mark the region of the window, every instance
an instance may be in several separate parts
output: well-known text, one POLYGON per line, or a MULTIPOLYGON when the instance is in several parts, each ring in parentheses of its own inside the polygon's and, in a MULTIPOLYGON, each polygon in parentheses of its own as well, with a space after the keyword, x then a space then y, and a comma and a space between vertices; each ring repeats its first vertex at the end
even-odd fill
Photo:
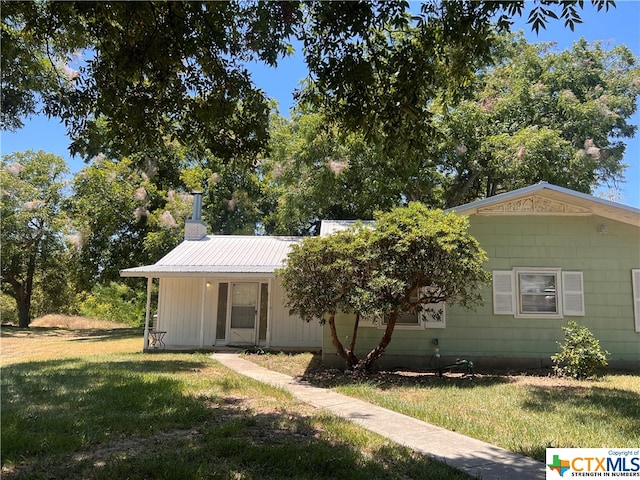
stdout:
POLYGON ((582 281, 582 272, 575 272, 563 271, 558 268, 515 268, 511 271, 493 271, 493 301, 495 314, 510 315, 520 318, 561 318, 565 315, 584 316, 584 299, 582 281))
MULTIPOLYGON (((438 303, 436 304, 426 304, 406 312, 402 312, 398 317, 396 321, 396 328, 413 329, 438 328, 445 328, 445 303, 438 303)), ((379 328, 384 328, 387 323, 386 318, 379 322, 379 328)), ((417 301, 417 292, 412 297, 412 301, 417 301)))
POLYGON ((556 293, 557 289, 557 284, 558 272, 517 272, 517 281, 519 294, 518 299, 518 313, 521 315, 543 313, 560 315, 556 293))

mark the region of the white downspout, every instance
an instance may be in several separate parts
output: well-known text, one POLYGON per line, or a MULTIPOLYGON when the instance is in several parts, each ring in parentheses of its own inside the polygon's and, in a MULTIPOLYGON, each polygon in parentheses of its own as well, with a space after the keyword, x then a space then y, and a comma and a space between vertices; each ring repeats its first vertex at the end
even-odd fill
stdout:
POLYGON ((147 281, 147 296, 146 300, 145 323, 144 334, 143 351, 149 348, 149 334, 150 312, 151 297, 153 278, 148 276, 147 281))

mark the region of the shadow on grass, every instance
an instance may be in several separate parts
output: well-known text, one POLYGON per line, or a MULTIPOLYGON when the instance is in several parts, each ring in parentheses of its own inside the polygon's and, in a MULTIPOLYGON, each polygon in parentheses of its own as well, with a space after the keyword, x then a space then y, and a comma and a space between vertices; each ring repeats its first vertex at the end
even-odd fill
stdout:
POLYGON ((11 326, 3 325, 1 329, 1 335, 8 338, 29 336, 32 337, 64 336, 76 341, 101 341, 106 338, 115 340, 119 340, 138 337, 142 338, 143 332, 143 327, 128 327, 109 329, 100 328, 92 329, 68 329, 57 327, 36 327, 22 328, 11 326))
POLYGON ((134 328, 122 328, 106 330, 84 330, 78 331, 76 335, 69 341, 84 342, 98 342, 106 340, 121 340, 133 338, 139 338, 142 343, 144 332, 143 328, 136 327, 134 328))
POLYGON ((575 386, 564 386, 556 388, 529 387, 530 394, 523 404, 523 408, 536 412, 562 411, 569 412, 575 412, 574 416, 575 422, 588 424, 595 423, 623 432, 628 438, 639 437, 638 423, 640 419, 640 395, 632 391, 591 386, 587 387, 575 386))
POLYGON ((314 386, 324 388, 332 388, 349 385, 365 384, 372 385, 382 390, 392 389, 401 387, 438 388, 449 386, 464 389, 482 387, 511 382, 508 377, 501 375, 470 375, 453 372, 446 372, 441 378, 438 369, 424 370, 374 370, 370 372, 357 372, 345 371, 334 368, 328 368, 322 364, 321 355, 314 355, 300 378, 314 386))
POLYGON ((207 412, 202 403, 184 395, 182 382, 164 374, 203 368, 205 363, 168 361, 164 362, 91 362, 75 359, 22 363, 5 367, 2 376, 2 461, 16 461, 24 455, 60 452, 103 441, 113 435, 138 435, 151 432, 162 427, 172 428, 183 423, 187 419, 194 421, 207 412))
POLYGON ((381 478, 470 478, 464 474, 415 454, 400 446, 362 446, 359 435, 352 432, 356 427, 330 416, 307 416, 281 407, 253 409, 252 404, 244 404, 241 390, 246 381, 217 371, 207 361, 173 359, 144 362, 129 361, 93 362, 75 359, 25 363, 5 367, 2 378, 2 463, 11 467, 3 470, 3 479, 78 478, 110 479, 115 478, 145 479, 176 478, 319 478, 381 478), (209 375, 197 378, 198 389, 187 388, 188 378, 194 379, 205 368, 210 368, 209 375))

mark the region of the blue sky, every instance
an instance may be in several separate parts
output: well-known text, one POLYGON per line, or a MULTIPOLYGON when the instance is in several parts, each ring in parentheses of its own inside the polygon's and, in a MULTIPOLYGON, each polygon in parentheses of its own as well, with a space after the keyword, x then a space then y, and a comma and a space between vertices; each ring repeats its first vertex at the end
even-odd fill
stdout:
MULTIPOLYGON (((600 40, 611 45, 626 44, 636 56, 640 56, 640 0, 617 1, 617 7, 606 12, 597 12, 587 1, 581 15, 585 23, 576 25, 574 32, 555 21, 537 35, 527 26, 524 18, 517 21, 515 27, 524 29, 526 38, 531 42, 556 42, 558 49, 562 50, 570 47, 572 43, 582 37, 591 42, 600 40)), ((69 140, 62 125, 56 120, 38 116, 29 120, 23 129, 16 132, 1 132, 0 151, 3 155, 26 150, 42 150, 59 155, 66 160, 72 171, 78 171, 84 164, 82 159, 71 157, 68 151, 69 140)), ((293 104, 293 92, 307 73, 300 56, 294 56, 281 61, 277 69, 260 66, 253 67, 253 77, 256 84, 265 91, 267 95, 278 100, 280 112, 286 115, 293 104)), ((624 162, 629 166, 625 173, 626 182, 620 185, 613 200, 640 208, 640 131, 635 138, 626 141, 627 147, 624 162)), ((630 122, 640 126, 640 113, 636 113, 630 122)), ((605 190, 594 193, 608 198, 610 192, 605 190)))

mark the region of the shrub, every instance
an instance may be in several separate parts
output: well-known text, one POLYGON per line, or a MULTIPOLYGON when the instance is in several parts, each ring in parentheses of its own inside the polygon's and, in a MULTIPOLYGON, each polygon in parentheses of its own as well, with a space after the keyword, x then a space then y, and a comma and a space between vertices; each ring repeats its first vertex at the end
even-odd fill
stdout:
POLYGON ((112 282, 107 285, 98 285, 94 287, 89 295, 80 303, 80 314, 92 318, 120 323, 124 323, 136 326, 142 325, 144 321, 145 307, 146 296, 144 292, 138 292, 123 284, 112 282))
POLYGON ((17 324, 18 320, 18 314, 16 302, 14 298, 4 293, 0 293, 0 319, 2 323, 6 323, 17 324))
POLYGON ((565 335, 565 342, 561 344, 558 342, 561 348, 560 352, 550 356, 554 364, 553 369, 557 375, 572 377, 578 379, 583 379, 594 376, 597 372, 598 368, 607 366, 607 357, 611 353, 602 349, 599 342, 587 327, 578 325, 575 321, 569 321, 567 326, 561 328, 565 335))

